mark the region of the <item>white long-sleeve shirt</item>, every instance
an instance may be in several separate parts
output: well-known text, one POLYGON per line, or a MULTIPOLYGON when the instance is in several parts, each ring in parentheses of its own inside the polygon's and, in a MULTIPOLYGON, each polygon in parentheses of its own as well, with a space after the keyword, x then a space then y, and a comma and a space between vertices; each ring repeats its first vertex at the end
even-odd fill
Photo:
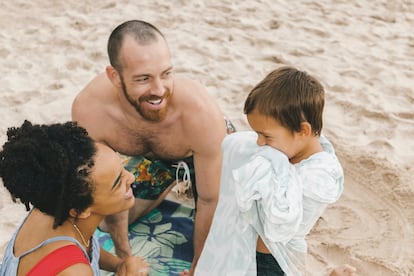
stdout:
POLYGON ((195 271, 196 275, 256 275, 256 242, 259 235, 279 264, 286 275, 300 275, 304 268, 307 248, 305 238, 328 204, 335 202, 343 192, 343 173, 341 165, 336 157, 332 146, 327 139, 322 136, 320 141, 324 151, 313 155, 309 158, 295 165, 290 164, 286 155, 268 146, 259 147, 256 143, 258 135, 253 132, 239 132, 228 136, 224 140, 222 145, 223 155, 223 164, 219 200, 209 233, 195 271))

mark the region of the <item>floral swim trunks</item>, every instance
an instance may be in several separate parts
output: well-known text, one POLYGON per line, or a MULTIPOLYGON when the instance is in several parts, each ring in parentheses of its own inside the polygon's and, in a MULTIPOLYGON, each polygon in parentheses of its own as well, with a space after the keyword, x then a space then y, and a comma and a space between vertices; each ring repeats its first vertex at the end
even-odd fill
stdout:
MULTIPOLYGON (((179 182, 184 182, 186 187, 191 187, 192 191, 191 192, 196 202, 197 200, 197 192, 195 182, 195 175, 193 158, 192 156, 176 161, 168 161, 155 159, 151 159, 142 156, 130 157, 124 161, 124 167, 135 176, 135 182, 131 185, 136 198, 155 200, 171 185, 176 181, 179 182)), ((234 126, 228 118, 224 118, 228 135, 236 131, 234 126)))
POLYGON ((135 182, 131 185, 135 197, 143 199, 154 200, 158 198, 175 180, 188 182, 192 186, 194 197, 196 198, 194 165, 193 162, 193 157, 191 156, 178 161, 169 161, 153 159, 149 159, 141 156, 136 157, 129 157, 124 162, 124 167, 135 176, 135 182))

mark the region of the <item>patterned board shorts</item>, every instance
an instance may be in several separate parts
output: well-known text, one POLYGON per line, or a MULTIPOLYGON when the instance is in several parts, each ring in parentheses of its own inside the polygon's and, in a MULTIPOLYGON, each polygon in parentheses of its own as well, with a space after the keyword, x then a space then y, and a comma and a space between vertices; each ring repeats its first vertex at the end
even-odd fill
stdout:
POLYGON ((194 170, 193 157, 191 156, 179 161, 169 161, 150 159, 140 156, 138 157, 129 157, 124 162, 124 167, 135 176, 135 182, 131 185, 135 196, 137 198, 152 200, 156 199, 171 185, 176 181, 189 181, 190 179, 194 195, 196 194, 195 189, 195 175, 194 170))
MULTIPOLYGON (((197 200, 197 192, 195 182, 195 177, 193 157, 191 156, 178 161, 170 161, 151 159, 141 156, 128 157, 124 162, 124 167, 135 176, 135 180, 132 186, 133 191, 136 198, 155 200, 171 185, 175 182, 183 182, 192 189, 191 192, 195 200, 197 200)), ((236 131, 234 126, 228 118, 224 118, 226 123, 227 134, 230 134, 236 131)))

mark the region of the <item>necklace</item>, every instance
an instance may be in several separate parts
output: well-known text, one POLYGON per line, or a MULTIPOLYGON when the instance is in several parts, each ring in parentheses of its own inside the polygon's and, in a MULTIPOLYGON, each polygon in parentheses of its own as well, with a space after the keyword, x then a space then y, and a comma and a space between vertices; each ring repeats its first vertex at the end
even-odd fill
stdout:
POLYGON ((84 243, 87 248, 89 248, 90 242, 90 240, 86 241, 83 235, 77 225, 72 223, 73 228, 77 231, 81 238, 83 243, 84 243))

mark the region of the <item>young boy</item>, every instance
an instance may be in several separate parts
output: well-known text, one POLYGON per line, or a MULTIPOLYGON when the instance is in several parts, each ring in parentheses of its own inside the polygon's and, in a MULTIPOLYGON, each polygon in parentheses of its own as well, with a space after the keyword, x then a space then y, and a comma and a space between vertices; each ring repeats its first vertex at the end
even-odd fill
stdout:
POLYGON ((223 154, 223 163, 219 201, 208 237, 196 269, 196 275, 255 275, 257 270, 257 275, 301 275, 304 271, 307 248, 305 237, 328 205, 338 200, 343 190, 343 171, 330 142, 321 134, 324 103, 324 89, 316 79, 306 73, 290 67, 283 67, 272 72, 251 91, 246 100, 244 110, 250 125, 254 132, 240 132, 227 136, 222 144, 223 154))

